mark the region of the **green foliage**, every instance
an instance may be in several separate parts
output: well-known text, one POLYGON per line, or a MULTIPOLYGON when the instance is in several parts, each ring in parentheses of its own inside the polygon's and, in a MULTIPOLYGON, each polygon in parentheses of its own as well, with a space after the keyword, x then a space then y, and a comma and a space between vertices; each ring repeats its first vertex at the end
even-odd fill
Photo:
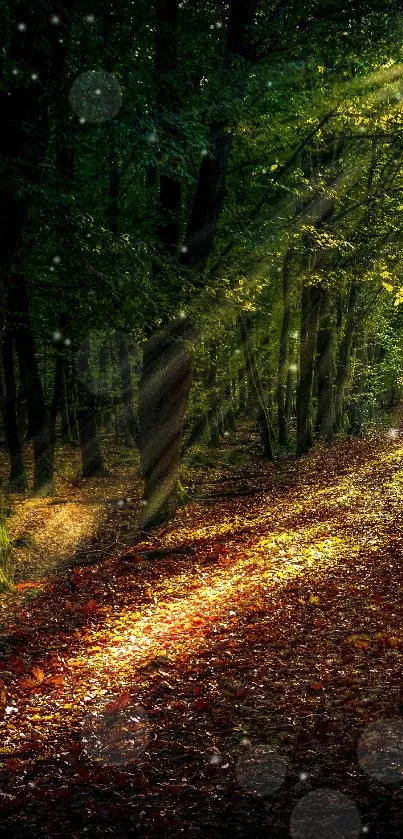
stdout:
POLYGON ((0 522, 0 591, 11 591, 13 587, 14 570, 12 552, 11 546, 7 534, 3 519, 1 519, 0 522))

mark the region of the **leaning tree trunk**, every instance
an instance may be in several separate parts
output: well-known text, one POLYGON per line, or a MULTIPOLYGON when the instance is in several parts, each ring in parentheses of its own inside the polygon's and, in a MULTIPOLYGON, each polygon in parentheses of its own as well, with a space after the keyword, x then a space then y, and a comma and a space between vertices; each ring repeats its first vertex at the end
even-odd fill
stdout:
POLYGON ((320 295, 317 286, 304 285, 302 290, 301 301, 300 359, 300 370, 297 397, 297 440, 296 453, 298 457, 308 452, 312 445, 313 436, 312 425, 312 395, 314 364, 319 314, 319 301, 320 295))
POLYGON ((139 443, 141 471, 145 482, 145 488, 140 526, 144 530, 154 527, 172 517, 178 504, 178 478, 183 430, 191 383, 191 367, 189 351, 183 343, 184 333, 183 321, 169 323, 165 330, 158 333, 148 340, 144 348, 143 363, 139 392, 139 443))
POLYGON ((26 487, 26 482, 21 443, 18 425, 16 407, 16 387, 14 371, 13 344, 13 335, 10 329, 6 328, 3 338, 2 347, 2 354, 4 375, 5 395, 5 431, 10 462, 9 484, 11 491, 23 491, 26 487))
POLYGON ((334 350, 331 297, 328 289, 322 287, 321 292, 320 317, 317 341, 316 363, 317 367, 317 396, 318 400, 316 426, 318 436, 323 440, 330 443, 333 437, 334 417, 333 384, 334 350))

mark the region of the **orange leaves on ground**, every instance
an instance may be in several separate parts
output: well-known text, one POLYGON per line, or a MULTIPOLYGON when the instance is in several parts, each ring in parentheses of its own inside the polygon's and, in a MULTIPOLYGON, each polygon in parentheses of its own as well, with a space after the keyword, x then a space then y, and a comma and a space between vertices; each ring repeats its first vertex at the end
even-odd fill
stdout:
POLYGON ((42 683, 45 677, 45 673, 44 672, 40 667, 34 666, 31 671, 32 674, 36 682, 41 683, 42 683))
MULTIPOLYGON (((401 635, 400 566, 389 553, 388 526, 396 534, 399 525, 393 500, 383 484, 396 465, 393 460, 380 464, 379 452, 368 453, 365 443, 354 442, 343 449, 340 459, 326 449, 326 466, 333 456, 336 462, 322 474, 314 457, 299 464, 299 483, 278 493, 270 487, 270 504, 259 489, 256 496, 194 509, 180 527, 177 520, 147 543, 149 550, 169 549, 165 558, 144 562, 138 545, 133 549, 135 574, 121 572, 121 562, 112 558, 98 567, 77 570, 62 584, 28 605, 31 614, 9 628, 13 645, 1 664, 5 684, 0 687, 9 698, 10 712, 4 722, 4 737, 10 760, 15 760, 22 741, 37 763, 51 750, 66 757, 67 773, 73 768, 75 781, 91 784, 92 771, 80 765, 82 720, 95 709, 102 708, 99 724, 90 717, 99 735, 139 697, 157 735, 150 746, 158 760, 144 758, 145 781, 139 778, 138 787, 155 794, 155 765, 168 781, 167 792, 177 796, 183 774, 203 795, 203 772, 182 767, 189 744, 205 767, 208 750, 225 754, 224 767, 236 763, 243 731, 254 743, 293 735, 307 723, 316 734, 325 732, 328 721, 317 722, 323 710, 335 724, 340 743, 354 714, 360 720, 381 712, 390 713, 390 683, 399 679, 403 641, 401 635), (193 553, 175 555, 175 544, 193 546, 193 553), (377 537, 379 547, 368 555, 368 540, 377 537), (178 744, 181 754, 179 783, 176 776, 178 744), (345 707, 349 709, 350 721, 343 719, 345 707), (225 533, 226 546, 217 540, 225 533), (58 652, 52 657, 47 651, 51 647, 58 652)), ((291 760, 303 766, 309 749, 299 753, 289 741, 291 760)))
POLYGON ((130 695, 128 691, 124 691, 121 695, 114 700, 110 702, 106 705, 104 709, 106 713, 112 714, 116 713, 120 710, 126 708, 130 704, 131 700, 130 695))

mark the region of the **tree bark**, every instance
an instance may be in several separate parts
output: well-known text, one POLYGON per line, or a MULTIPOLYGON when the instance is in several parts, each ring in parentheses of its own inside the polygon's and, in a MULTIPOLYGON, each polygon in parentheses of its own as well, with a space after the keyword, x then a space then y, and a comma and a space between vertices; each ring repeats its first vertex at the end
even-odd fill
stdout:
POLYGON ((273 446, 273 437, 270 417, 262 389, 254 351, 251 345, 249 334, 250 322, 242 313, 238 319, 238 323, 240 331, 242 344, 244 353, 246 373, 256 413, 257 421, 260 431, 263 448, 264 457, 270 461, 274 461, 273 446))
POLYGON ((299 370, 299 381, 297 395, 297 443, 296 450, 297 458, 307 453, 311 447, 313 439, 312 420, 312 391, 314 366, 319 313, 320 294, 317 286, 303 285, 301 299, 300 357, 299 370))
POLYGON ((144 349, 143 364, 139 390, 139 444, 141 469, 145 484, 140 525, 144 531, 169 519, 175 512, 178 501, 178 478, 183 430, 191 383, 191 364, 188 350, 183 344, 183 321, 170 322, 164 331, 160 331, 148 340, 144 349))
POLYGON ((286 388, 288 368, 287 362, 289 354, 288 350, 290 318, 291 312, 290 277, 291 250, 288 250, 283 263, 282 287, 283 303, 283 314, 280 338, 278 365, 277 401, 279 444, 284 447, 288 446, 286 415, 286 388))
POLYGON ((50 409, 50 429, 51 443, 53 451, 54 452, 56 441, 56 425, 57 415, 62 403, 64 372, 65 361, 61 350, 55 348, 55 367, 53 393, 50 409))
POLYGON ((126 338, 123 333, 118 331, 115 335, 118 355, 121 385, 124 431, 124 437, 125 445, 129 447, 134 447, 138 438, 138 427, 133 408, 134 396, 131 370, 130 355, 127 347, 126 338))
POLYGON ((28 299, 25 283, 22 275, 13 274, 10 280, 8 295, 8 315, 14 336, 16 350, 19 366, 20 379, 24 389, 27 403, 29 436, 33 439, 34 457, 34 491, 43 494, 50 494, 53 490, 53 456, 51 442, 49 420, 35 352, 35 341, 30 327, 28 299))
POLYGON ((5 395, 5 431, 10 462, 9 484, 10 490, 15 492, 24 491, 26 487, 26 482, 21 443, 17 419, 16 406, 16 387, 14 371, 13 344, 13 335, 10 329, 6 328, 3 336, 2 347, 2 355, 4 375, 5 395))
MULTIPOLYGON (((178 331, 176 321, 151 336, 144 352, 144 363, 139 388, 139 447, 145 481, 143 505, 139 520, 140 528, 149 529, 175 513, 178 495, 179 463, 186 407, 189 399, 191 382, 191 357, 184 341, 193 332, 184 318, 178 331), (178 396, 166 400, 173 414, 169 417, 165 406, 163 425, 169 429, 168 443, 163 446, 156 416, 166 394, 163 371, 167 366, 178 396), (147 385, 147 370, 153 377, 153 384, 147 385), (173 335, 178 332, 181 336, 178 342, 173 342, 173 335), (176 375, 171 367, 175 360, 178 366, 176 375), (151 457, 150 447, 156 446, 155 454, 151 457), (141 426, 146 421, 149 427, 141 426)), ((182 208, 180 176, 172 160, 169 168, 163 167, 160 176, 156 231, 162 255, 169 263, 175 261, 177 269, 177 284, 170 290, 178 305, 183 301, 182 280, 180 266, 192 271, 193 285, 203 272, 210 254, 225 194, 224 190, 232 139, 225 120, 211 124, 209 135, 210 145, 209 154, 202 159, 193 203, 186 229, 185 244, 179 259, 180 221, 182 208)), ((156 54, 155 63, 157 112, 165 115, 160 127, 162 135, 173 130, 180 120, 181 104, 178 97, 177 74, 177 45, 178 5, 176 0, 158 0, 156 7, 156 54)), ((246 59, 258 0, 232 0, 227 33, 226 57, 238 55, 246 59)), ((157 279, 162 272, 157 270, 157 279)))
POLYGON ((350 289, 348 304, 343 335, 339 347, 335 386, 335 418, 334 429, 335 433, 339 433, 342 429, 343 424, 344 402, 345 390, 348 377, 349 364, 355 331, 355 322, 356 308, 359 289, 358 284, 353 282, 350 289))
POLYGON ((317 341, 317 353, 316 357, 317 375, 317 399, 318 397, 316 428, 320 439, 330 443, 333 437, 334 418, 333 380, 334 358, 334 345, 332 315, 332 305, 330 291, 326 288, 321 288, 320 318, 317 341))
POLYGON ((103 476, 107 474, 103 462, 98 433, 96 413, 96 401, 94 393, 94 386, 89 361, 88 343, 83 341, 76 355, 76 376, 78 400, 77 411, 77 420, 82 463, 82 473, 83 477, 103 476))

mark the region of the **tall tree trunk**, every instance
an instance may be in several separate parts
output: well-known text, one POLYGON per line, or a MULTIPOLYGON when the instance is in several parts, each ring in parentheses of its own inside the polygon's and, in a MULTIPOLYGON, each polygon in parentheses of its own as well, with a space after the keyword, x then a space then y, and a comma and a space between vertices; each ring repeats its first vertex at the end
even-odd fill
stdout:
POLYGON ((349 399, 348 413, 349 423, 348 433, 354 435, 360 435, 363 425, 363 408, 362 399, 364 392, 366 380, 366 369, 368 361, 367 352, 367 342, 365 332, 362 332, 356 352, 356 370, 353 383, 352 392, 349 399))
POLYGON ((26 435, 27 425, 27 409, 25 396, 23 387, 20 381, 17 391, 17 419, 20 439, 23 441, 26 435))
POLYGON ((125 335, 118 331, 116 334, 116 341, 119 363, 121 383, 125 445, 129 447, 133 447, 138 439, 138 427, 133 407, 134 397, 130 358, 125 335))
MULTIPOLYGON (((144 465, 144 503, 140 518, 140 527, 149 529, 174 513, 178 495, 179 454, 181 450, 185 413, 189 398, 191 382, 191 357, 183 339, 192 335, 191 325, 182 322, 180 329, 181 338, 175 350, 171 339, 177 328, 174 320, 173 325, 150 337, 150 346, 145 348, 144 365, 139 387, 139 444, 141 461, 144 465), (166 413, 164 423, 169 429, 169 454, 160 433, 157 414, 165 389, 163 371, 167 364, 171 371, 174 358, 178 365, 177 374, 170 372, 170 378, 174 380, 178 395, 167 401, 172 413, 169 418, 166 413), (153 371, 154 387, 147 386, 147 369, 153 371), (149 454, 150 446, 159 447, 151 460, 149 454), (148 427, 142 428, 143 421, 148 421, 148 427)), ((225 121, 211 125, 209 154, 202 159, 198 182, 186 232, 185 243, 180 260, 177 259, 180 236, 181 198, 180 177, 172 160, 170 169, 160 171, 160 179, 156 230, 162 252, 169 262, 173 260, 192 272, 194 283, 197 274, 201 277, 209 258, 225 194, 224 190, 232 139, 232 134, 225 121)), ((173 132, 180 121, 181 104, 178 97, 177 70, 177 44, 178 4, 176 0, 156 0, 156 56, 155 63, 157 113, 165 115, 160 128, 162 136, 173 132)), ((258 0, 231 0, 225 57, 236 55, 247 58, 258 0)), ((178 269, 178 282, 175 292, 179 306, 183 297, 181 273, 178 269)))
POLYGON ((298 333, 291 333, 291 339, 289 343, 289 360, 286 383, 285 411, 287 419, 289 419, 295 415, 295 391, 297 390, 298 382, 298 350, 297 343, 298 333))
POLYGON ((218 446, 220 438, 220 397, 217 379, 217 346, 215 342, 210 345, 209 352, 208 394, 209 404, 207 412, 207 425, 209 429, 209 444, 213 447, 218 446))
POLYGON ((290 273, 291 251, 288 250, 283 263, 282 289, 283 303, 283 314, 280 338, 278 365, 277 400, 279 444, 282 446, 288 446, 286 415, 286 387, 288 368, 288 351, 289 331, 291 308, 290 283, 290 273))
POLYGON ((272 439, 273 437, 270 418, 265 398, 262 390, 259 373, 254 352, 250 341, 249 332, 251 321, 242 314, 238 317, 238 322, 244 354, 246 373, 252 394, 253 392, 253 402, 255 407, 257 420, 260 431, 264 454, 265 458, 271 461, 274 460, 272 439))
POLYGON ((99 425, 104 427, 107 432, 111 431, 111 397, 109 385, 108 372, 108 363, 111 359, 110 355, 109 340, 106 336, 102 335, 101 338, 98 357, 99 378, 100 382, 99 392, 100 402, 98 415, 99 417, 99 425))
POLYGON ((79 444, 77 417, 77 409, 78 399, 76 378, 73 359, 71 357, 71 353, 69 353, 67 359, 64 378, 65 394, 65 402, 68 422, 67 425, 69 432, 69 439, 75 444, 79 444))
POLYGON ((313 438, 312 423, 312 396, 313 376, 319 313, 320 294, 317 287, 303 284, 301 302, 301 315, 299 381, 297 395, 297 440, 296 453, 298 457, 308 452, 312 445, 313 438))
POLYGON ((114 425, 114 439, 116 444, 121 443, 122 430, 121 393, 118 368, 119 366, 119 360, 117 354, 116 342, 111 334, 109 341, 109 349, 111 368, 112 390, 112 397, 114 425))
POLYGON ((89 361, 89 350, 87 342, 83 342, 76 355, 77 391, 78 398, 77 413, 77 419, 82 462, 82 477, 104 476, 106 472, 103 462, 98 433, 96 411, 96 401, 94 393, 94 386, 89 361))
POLYGON ((5 3, 5 13, 11 24, 11 37, 7 47, 7 65, 34 69, 41 82, 34 96, 30 84, 21 84, 20 74, 11 75, 0 91, 0 157, 3 163, 3 175, 0 188, 0 298, 5 305, 12 267, 22 242, 22 235, 31 201, 32 182, 37 183, 40 176, 39 164, 44 160, 49 133, 49 107, 55 88, 60 89, 63 76, 63 66, 69 34, 69 11, 64 3, 53 0, 52 13, 58 16, 63 28, 64 38, 59 39, 59 26, 49 26, 49 10, 46 4, 33 4, 5 3), (46 37, 32 37, 35 32, 46 33, 46 37), (22 35, 19 26, 25 27, 27 32, 22 35))
POLYGON ((26 487, 26 482, 22 451, 16 412, 16 387, 14 371, 13 344, 13 334, 10 328, 6 328, 3 334, 2 349, 2 355, 4 375, 5 395, 5 431, 10 462, 9 484, 11 491, 23 491, 26 487))
POLYGON ((57 415, 62 402, 65 359, 62 352, 59 348, 55 348, 55 363, 54 382, 52 399, 50 407, 50 432, 52 449, 54 451, 56 443, 56 425, 57 415))
POLYGON ((238 410, 237 412, 241 414, 247 411, 247 386, 246 382, 245 369, 243 365, 238 372, 238 410))
POLYGON ((13 274, 10 281, 8 296, 8 313, 14 334, 16 351, 19 365, 20 379, 24 388, 27 404, 29 433, 33 440, 34 456, 34 491, 43 494, 47 494, 53 492, 53 457, 50 434, 49 418, 47 410, 35 352, 35 344, 29 321, 28 297, 24 280, 21 275, 13 274))
POLYGON ((62 375, 62 384, 60 408, 60 419, 61 421, 60 432, 61 443, 72 442, 74 438, 70 424, 70 420, 68 400, 67 383, 67 364, 65 360, 62 375))
POLYGON ((182 345, 183 331, 183 321, 170 322, 165 331, 160 331, 148 340, 144 349, 143 364, 139 392, 139 444, 141 469, 145 483, 141 521, 141 528, 146 530, 167 520, 174 514, 178 501, 178 477, 183 429, 191 382, 191 364, 188 350, 182 345))
MULTIPOLYGON (((173 322, 149 337, 144 348, 142 371, 139 384, 139 406, 138 410, 140 462, 144 482, 143 503, 139 519, 140 530, 150 529, 171 517, 176 510, 179 494, 179 467, 186 408, 190 391, 191 375, 190 355, 183 341, 185 333, 185 318, 182 323, 173 322)), ((178 28, 178 0, 156 0, 155 66, 156 107, 160 144, 172 138, 177 142, 180 111, 177 74, 178 28)), ((162 255, 168 263, 177 261, 180 237, 181 197, 181 179, 174 160, 162 162, 159 168, 159 183, 156 213, 156 233, 162 255)), ((163 269, 155 262, 154 275, 156 282, 163 282, 163 269)), ((176 292, 180 295, 180 275, 176 292)))
POLYGON ((333 437, 334 417, 333 384, 334 352, 334 346, 331 297, 329 289, 321 288, 320 317, 317 342, 316 364, 317 368, 317 397, 318 397, 316 426, 319 437, 327 442, 331 442, 333 437))
POLYGON ((343 424, 344 402, 345 390, 348 377, 349 364, 355 331, 356 308, 359 289, 358 284, 353 282, 350 289, 348 304, 343 335, 341 339, 339 347, 335 386, 335 420, 334 427, 335 433, 339 433, 342 429, 343 424))

